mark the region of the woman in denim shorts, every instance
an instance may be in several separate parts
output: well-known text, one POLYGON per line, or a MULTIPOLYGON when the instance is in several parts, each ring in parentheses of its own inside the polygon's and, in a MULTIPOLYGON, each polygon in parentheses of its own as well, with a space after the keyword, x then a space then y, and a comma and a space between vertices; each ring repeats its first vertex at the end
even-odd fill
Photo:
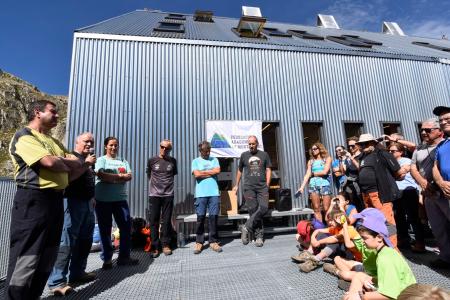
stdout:
POLYGON ((323 223, 323 221, 320 202, 322 197, 324 211, 327 211, 330 205, 331 199, 331 189, 329 176, 332 159, 322 143, 316 143, 309 149, 310 160, 308 161, 306 173, 304 179, 298 192, 303 193, 306 184, 309 183, 308 188, 314 212, 315 218, 323 223))

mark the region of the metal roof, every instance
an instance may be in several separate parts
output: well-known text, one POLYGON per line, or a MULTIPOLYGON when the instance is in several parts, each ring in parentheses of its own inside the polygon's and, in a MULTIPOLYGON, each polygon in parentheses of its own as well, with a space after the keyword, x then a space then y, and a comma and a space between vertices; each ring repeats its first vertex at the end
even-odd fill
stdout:
POLYGON ((324 37, 332 35, 355 35, 383 43, 382 47, 375 45, 371 48, 366 49, 347 46, 328 40, 307 40, 295 37, 282 37, 268 36, 264 39, 242 38, 235 34, 231 29, 237 27, 239 19, 213 16, 214 23, 199 22, 193 21, 193 14, 184 14, 187 20, 168 20, 164 18, 170 13, 166 12, 147 10, 138 10, 89 26, 76 30, 76 32, 143 37, 155 37, 191 41, 201 41, 224 42, 229 46, 235 46, 250 45, 256 48, 265 48, 309 52, 320 52, 351 55, 358 55, 405 59, 434 61, 440 58, 450 59, 450 52, 432 49, 412 44, 412 42, 425 42, 444 47, 450 48, 450 41, 427 38, 404 36, 396 36, 380 33, 360 31, 324 28, 266 21, 265 27, 276 28, 281 31, 294 30, 301 30, 324 37), (162 32, 154 31, 161 21, 184 24, 185 33, 162 32))

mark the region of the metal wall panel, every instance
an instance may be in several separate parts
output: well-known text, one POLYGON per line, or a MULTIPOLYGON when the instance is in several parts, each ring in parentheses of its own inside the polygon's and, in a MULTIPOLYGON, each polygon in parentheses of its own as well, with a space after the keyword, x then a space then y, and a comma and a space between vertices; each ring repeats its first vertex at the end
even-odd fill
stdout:
POLYGON ((5 280, 7 275, 7 271, 9 256, 9 246, 10 242, 9 235, 11 215, 11 211, 14 197, 16 189, 16 185, 14 179, 8 178, 0 177, 0 219, 3 225, 1 226, 0 231, 0 281, 5 280))
MULTIPOLYGON (((363 122, 367 131, 379 136, 382 132, 380 122, 401 122, 406 139, 417 140, 416 122, 432 116, 431 110, 435 105, 448 103, 450 96, 450 66, 438 63, 368 57, 231 47, 224 47, 133 41, 75 38, 71 77, 69 125, 68 130, 69 146, 73 147, 73 140, 78 133, 88 130, 93 132, 97 140, 97 153, 101 152, 103 139, 110 135, 118 136, 120 143, 120 154, 130 162, 134 176, 130 184, 130 205, 133 215, 143 216, 146 208, 147 183, 145 168, 148 157, 157 154, 160 139, 169 138, 174 142, 173 156, 178 160, 179 174, 176 179, 176 214, 193 212, 194 181, 190 171, 191 160, 197 156, 196 146, 205 136, 205 120, 259 120, 280 122, 281 160, 284 186, 295 189, 305 173, 305 163, 301 122, 322 122, 326 146, 332 152, 334 145, 344 143, 343 121, 363 122)), ((306 198, 295 200, 294 207, 304 206, 306 198)))

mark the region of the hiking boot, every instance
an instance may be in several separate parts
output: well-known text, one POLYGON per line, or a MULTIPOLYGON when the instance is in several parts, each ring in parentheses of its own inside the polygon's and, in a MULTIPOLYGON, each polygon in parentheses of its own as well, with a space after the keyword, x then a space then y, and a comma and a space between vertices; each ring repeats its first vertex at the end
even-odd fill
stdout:
POLYGON ((309 252, 310 251, 305 250, 299 253, 299 254, 295 256, 291 256, 291 258, 293 261, 298 263, 302 263, 314 256, 314 255, 309 252))
POLYGON ((139 261, 140 260, 129 257, 125 257, 127 258, 119 258, 117 261, 117 265, 122 266, 126 266, 135 265, 139 264, 139 261))
POLYGON ((299 267, 300 271, 305 272, 303 273, 308 273, 314 270, 320 266, 320 262, 318 261, 314 258, 311 258, 300 264, 299 267))
POLYGON ((102 264, 102 269, 105 270, 111 269, 113 267, 112 260, 107 260, 109 261, 104 261, 103 266, 102 264))
POLYGON ((70 284, 75 283, 87 283, 93 281, 97 278, 97 274, 94 272, 85 272, 83 275, 74 279, 70 279, 69 282, 70 284))
POLYGON ((65 296, 74 291, 72 287, 68 285, 64 285, 62 286, 57 287, 49 290, 55 296, 65 296))
POLYGON ((152 258, 156 258, 160 255, 160 251, 158 250, 152 250, 151 253, 152 258))
POLYGON ((243 227, 242 225, 241 232, 241 240, 243 244, 243 245, 247 245, 249 242, 249 232, 245 225, 243 227))
POLYGON ((209 247, 214 251, 219 253, 223 251, 220 245, 216 242, 212 243, 210 243, 209 247))
POLYGON ((342 290, 348 292, 350 288, 351 282, 343 280, 344 279, 339 279, 338 282, 338 288, 342 290))
POLYGON ((339 275, 337 274, 338 270, 337 268, 334 264, 328 263, 324 263, 323 266, 323 270, 328 273, 332 275, 337 277, 339 275))
POLYGON ((194 247, 194 254, 200 254, 203 248, 203 244, 201 243, 196 242, 195 246, 194 247))
POLYGON ((165 254, 163 255, 169 256, 167 255, 172 255, 172 249, 171 251, 170 247, 166 246, 164 246, 162 250, 162 252, 165 254))
POLYGON ((258 247, 262 247, 264 244, 264 242, 262 238, 257 238, 255 242, 255 246, 258 247))

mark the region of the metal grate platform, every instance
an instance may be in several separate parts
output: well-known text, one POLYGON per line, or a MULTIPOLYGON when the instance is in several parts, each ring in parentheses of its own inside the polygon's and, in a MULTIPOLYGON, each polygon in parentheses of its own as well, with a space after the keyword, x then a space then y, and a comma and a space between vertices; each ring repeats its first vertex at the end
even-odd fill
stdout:
MULTIPOLYGON (((339 299, 344 293, 337 288, 337 279, 319 269, 308 274, 300 273, 296 264, 290 261, 290 256, 297 253, 294 234, 270 236, 262 248, 258 248, 251 244, 243 246, 239 239, 224 241, 223 253, 216 253, 206 248, 200 255, 193 255, 193 243, 188 244, 183 248, 176 249, 171 256, 161 256, 153 261, 148 253, 137 251, 133 253, 133 257, 140 258, 139 266, 115 267, 111 270, 105 271, 100 269, 102 263, 97 253, 90 254, 87 271, 98 270, 98 279, 94 282, 76 288, 77 291, 64 299, 228 299, 339 299)), ((424 255, 405 253, 418 282, 438 285, 450 291, 450 271, 437 272, 424 265, 435 256, 432 252, 424 255)), ((47 289, 41 299, 57 299, 49 296, 47 289)), ((0 298, 4 295, 1 289, 0 298)))

